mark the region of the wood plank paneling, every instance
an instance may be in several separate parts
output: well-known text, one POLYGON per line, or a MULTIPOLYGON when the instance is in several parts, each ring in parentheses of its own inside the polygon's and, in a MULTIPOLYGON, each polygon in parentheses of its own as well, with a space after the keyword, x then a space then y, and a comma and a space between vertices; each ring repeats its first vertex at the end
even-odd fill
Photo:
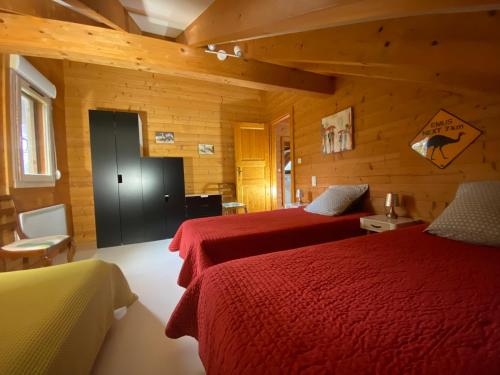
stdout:
MULTIPOLYGON (((26 211, 61 203, 65 204, 67 208, 68 226, 69 233, 73 232, 69 191, 69 176, 68 172, 65 121, 65 115, 63 65, 62 61, 29 58, 30 63, 51 81, 57 87, 57 95, 52 104, 53 121, 57 159, 57 165, 62 174, 62 178, 56 182, 55 187, 33 188, 16 188, 12 186, 11 166, 12 160, 10 152, 11 148, 10 141, 10 118, 8 114, 10 104, 9 99, 10 82, 9 73, 9 57, 1 54, 1 92, 2 98, 0 131, 1 135, 0 146, 0 194, 10 194, 18 212, 26 211)), ((8 270, 15 266, 19 269, 19 261, 7 264, 8 270)))
POLYGON ((305 1, 259 0, 215 0, 197 19, 193 21, 177 39, 180 42, 195 46, 249 39, 256 39, 271 35, 287 34, 291 33, 337 26, 363 23, 375 20, 420 16, 430 14, 443 14, 495 10, 499 9, 499 4, 488 0, 436 0, 432 1, 414 0, 309 0, 305 1))
MULTIPOLYGON (((386 20, 331 28, 246 41, 237 43, 242 50, 245 58, 268 62, 329 75, 339 76, 345 75, 402 81, 426 83, 429 87, 457 91, 497 91, 500 84, 500 74, 497 68, 500 64, 500 49, 497 44, 500 39, 500 15, 495 12, 479 12, 459 14, 444 14, 386 20)), ((219 46, 225 50, 232 50, 234 44, 219 46)))
POLYGON ((61 180, 57 181, 55 187, 41 188, 25 188, 17 189, 13 188, 9 174, 11 169, 10 140, 10 117, 8 116, 9 100, 9 63, 8 56, 2 55, 2 135, 1 148, 2 148, 1 179, 2 192, 7 193, 8 188, 18 211, 25 211, 60 203, 69 204, 69 183, 66 152, 65 117, 64 88, 64 82, 62 72, 63 66, 62 61, 50 60, 35 58, 29 58, 30 63, 50 80, 57 87, 57 96, 53 101, 53 122, 55 137, 58 169, 62 172, 62 176, 61 180))
POLYGON ((139 112, 143 122, 144 154, 151 156, 184 157, 186 193, 196 193, 203 192, 207 184, 222 183, 235 183, 233 123, 241 121, 258 122, 263 120, 263 96, 261 91, 116 68, 70 62, 66 62, 64 67, 66 110, 66 130, 71 196, 76 240, 80 242, 95 241, 95 232, 88 113, 88 109, 103 109, 139 112), (154 136, 156 131, 174 131, 175 144, 155 144, 154 136), (215 145, 215 155, 199 156, 197 147, 199 143, 210 143, 215 145))
POLYGON ((337 84, 337 91, 334 95, 323 98, 312 98, 307 96, 287 93, 266 93, 266 121, 272 121, 287 112, 291 105, 294 109, 294 131, 295 159, 302 158, 302 165, 296 165, 296 187, 304 190, 309 199, 316 197, 329 185, 339 183, 369 183, 370 195, 366 205, 378 213, 383 213, 384 196, 387 192, 394 191, 402 194, 404 206, 400 213, 430 221, 438 215, 453 198, 459 182, 469 180, 500 179, 500 151, 500 94, 482 94, 468 95, 436 90, 412 84, 357 78, 340 78, 337 84), (446 109, 481 129, 485 133, 449 166, 442 171, 410 149, 409 142, 440 108, 446 109), (322 117, 336 112, 353 105, 354 112, 355 150, 332 155, 321 155, 320 121, 322 117), (319 186, 312 188, 310 176, 317 176, 319 186))
MULTIPOLYGON (((57 166, 62 174, 62 178, 56 182, 56 186, 52 188, 24 188, 18 189, 10 188, 10 193, 13 198, 18 211, 24 211, 31 210, 46 206, 62 203, 66 204, 68 208, 69 219, 71 220, 70 210, 68 165, 67 160, 65 117, 65 91, 63 75, 63 65, 62 61, 42 59, 40 58, 28 58, 31 64, 36 68, 56 86, 57 90, 57 96, 53 101, 53 106, 52 110, 57 158, 57 166)), ((70 221, 70 232, 72 226, 70 221)))
POLYGON ((0 113, 0 186, 0 195, 4 195, 8 194, 8 166, 7 164, 9 159, 8 152, 8 145, 7 138, 8 140, 7 118, 7 104, 6 95, 8 88, 8 57, 4 55, 0 55, 0 81, 1 85, 0 88, 1 92, 0 113))

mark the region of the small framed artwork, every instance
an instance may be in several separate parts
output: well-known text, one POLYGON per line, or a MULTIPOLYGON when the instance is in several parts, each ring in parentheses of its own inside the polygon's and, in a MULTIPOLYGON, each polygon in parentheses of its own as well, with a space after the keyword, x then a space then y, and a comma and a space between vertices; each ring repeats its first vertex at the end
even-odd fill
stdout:
POLYGON ((214 155, 215 153, 215 148, 213 144, 198 144, 198 153, 201 155, 214 155))
POLYGON ((322 150, 323 154, 329 154, 352 150, 353 148, 353 134, 352 111, 352 106, 344 110, 323 118, 321 124, 322 150))
POLYGON ((174 144, 175 142, 175 137, 174 132, 156 132, 155 135, 155 142, 161 144, 174 144))

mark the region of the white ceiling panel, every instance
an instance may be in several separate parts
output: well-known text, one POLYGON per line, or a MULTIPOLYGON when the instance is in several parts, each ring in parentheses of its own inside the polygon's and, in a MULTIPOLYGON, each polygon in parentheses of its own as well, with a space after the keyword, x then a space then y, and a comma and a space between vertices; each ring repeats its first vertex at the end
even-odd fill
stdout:
POLYGON ((143 31, 159 35, 171 37, 175 38, 211 4, 214 0, 120 0, 139 27, 143 31))

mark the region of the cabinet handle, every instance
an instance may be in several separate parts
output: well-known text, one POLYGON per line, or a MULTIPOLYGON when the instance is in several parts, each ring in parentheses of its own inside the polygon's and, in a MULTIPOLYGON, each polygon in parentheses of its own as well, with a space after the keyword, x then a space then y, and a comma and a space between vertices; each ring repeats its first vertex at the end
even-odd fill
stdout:
POLYGON ((118 176, 118 183, 121 183, 119 184, 123 183, 123 178, 121 174, 118 174, 117 178, 118 176))
POLYGON ((371 227, 379 229, 383 227, 382 226, 373 224, 371 224, 371 227))

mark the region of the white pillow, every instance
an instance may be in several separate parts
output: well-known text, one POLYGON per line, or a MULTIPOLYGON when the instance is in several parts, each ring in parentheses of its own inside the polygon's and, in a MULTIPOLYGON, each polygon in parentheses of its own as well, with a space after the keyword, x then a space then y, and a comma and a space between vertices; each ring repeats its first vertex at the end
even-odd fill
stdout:
POLYGON ((500 246, 500 181, 483 181, 481 182, 474 182, 462 183, 458 189, 455 198, 441 214, 441 215, 432 222, 426 230, 432 234, 442 237, 474 244, 494 246, 500 246))
POLYGON ((330 187, 308 205, 306 206, 304 210, 311 213, 319 214, 329 216, 341 215, 350 207, 352 203, 359 199, 368 189, 367 183, 362 185, 335 185, 330 187))

